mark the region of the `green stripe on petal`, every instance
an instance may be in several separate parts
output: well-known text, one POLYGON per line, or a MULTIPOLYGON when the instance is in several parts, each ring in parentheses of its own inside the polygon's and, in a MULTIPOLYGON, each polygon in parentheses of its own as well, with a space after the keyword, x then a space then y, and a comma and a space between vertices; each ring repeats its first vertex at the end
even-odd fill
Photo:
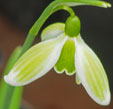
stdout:
POLYGON ((5 81, 10 84, 16 86, 26 85, 26 84, 30 83, 35 80, 41 77, 47 73, 56 63, 59 57, 64 43, 65 43, 66 39, 66 38, 63 34, 58 37, 50 40, 44 41, 40 43, 35 45, 32 47, 21 57, 20 58, 14 66, 14 67, 9 74, 4 77, 5 81))
POLYGON ((44 29, 41 35, 41 39, 42 41, 47 40, 52 38, 56 38, 57 37, 64 32, 65 26, 65 24, 63 23, 56 23, 52 24, 44 29))
POLYGON ((81 82, 88 93, 94 101, 101 105, 108 105, 110 102, 110 93, 108 79, 104 69, 99 59, 96 55, 85 43, 81 38, 82 37, 77 37, 79 38, 75 39, 76 49, 75 62, 77 74, 81 82))
POLYGON ((56 72, 60 74, 64 72, 65 71, 67 75, 73 75, 75 72, 76 71, 75 66, 74 57, 75 59, 75 44, 72 38, 68 38, 68 39, 65 43, 62 49, 62 51, 59 59, 54 68, 55 68, 56 72))

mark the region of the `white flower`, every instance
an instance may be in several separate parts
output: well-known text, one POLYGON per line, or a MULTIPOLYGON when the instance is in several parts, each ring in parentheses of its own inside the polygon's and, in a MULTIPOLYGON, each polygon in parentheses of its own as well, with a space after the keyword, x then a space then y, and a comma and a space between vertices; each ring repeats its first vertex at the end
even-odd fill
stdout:
POLYGON ((61 23, 55 23, 45 29, 42 34, 42 42, 33 46, 18 60, 9 74, 4 77, 5 81, 10 84, 14 86, 22 86, 28 84, 44 75, 54 67, 54 68, 57 73, 61 73, 66 72, 67 75, 71 75, 76 74, 77 82, 82 84, 89 95, 95 101, 99 104, 104 105, 108 105, 110 101, 110 94, 108 80, 106 74, 102 65, 99 59, 96 55, 88 46, 83 40, 80 35, 76 37, 69 37, 69 36, 65 34, 64 29, 65 31, 65 24, 61 23))

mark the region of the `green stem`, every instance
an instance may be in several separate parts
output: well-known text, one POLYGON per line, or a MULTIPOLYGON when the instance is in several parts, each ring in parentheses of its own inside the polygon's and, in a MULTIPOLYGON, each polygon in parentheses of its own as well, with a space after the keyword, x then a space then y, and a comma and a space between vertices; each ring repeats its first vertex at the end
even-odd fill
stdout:
MULTIPOLYGON (((15 87, 11 86, 5 82, 3 78, 2 78, 0 90, 0 109, 19 109, 21 99, 23 87, 15 87), (13 108, 9 108, 12 106, 13 104, 13 108)), ((4 73, 3 76, 8 74, 9 72, 10 71, 17 60, 19 56, 21 49, 20 47, 17 47, 12 54, 9 60, 4 73)))
POLYGON ((71 16, 75 16, 75 13, 72 8, 69 7, 64 5, 59 5, 61 6, 58 6, 54 9, 52 13, 54 13, 59 10, 63 10, 67 11, 70 15, 71 16))
POLYGON ((72 16, 76 14, 74 12, 70 7, 62 5, 60 6, 56 6, 54 9, 55 3, 54 2, 50 4, 45 10, 40 17, 35 23, 30 30, 27 36, 27 39, 25 41, 21 54, 22 54, 27 50, 28 50, 34 40, 38 33, 40 29, 49 16, 57 11, 62 9, 68 12, 70 12, 68 13, 72 16))
POLYGON ((15 87, 15 91, 14 89, 12 97, 10 104, 10 105, 8 109, 20 109, 20 103, 22 95, 23 89, 23 87, 15 87))
POLYGON ((22 51, 20 55, 22 55, 25 51, 29 49, 29 48, 32 44, 32 43, 37 35, 40 29, 49 16, 59 10, 63 9, 70 13, 71 17, 72 16, 74 15, 74 11, 68 6, 73 6, 84 5, 88 5, 102 7, 104 8, 111 7, 111 4, 110 4, 106 2, 95 0, 56 0, 54 1, 47 7, 39 18, 32 27, 29 32, 27 36, 27 38, 24 44, 22 51))

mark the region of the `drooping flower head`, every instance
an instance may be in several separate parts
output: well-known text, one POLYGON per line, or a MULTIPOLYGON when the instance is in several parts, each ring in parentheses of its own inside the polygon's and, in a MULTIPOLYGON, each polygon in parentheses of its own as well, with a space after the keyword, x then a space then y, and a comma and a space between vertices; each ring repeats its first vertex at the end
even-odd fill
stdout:
POLYGON ((68 75, 75 75, 77 83, 78 84, 82 84, 89 95, 93 100, 99 104, 104 105, 108 105, 110 101, 110 96, 109 85, 107 77, 104 69, 101 63, 101 62, 97 56, 93 51, 83 40, 80 34, 80 22, 79 17, 75 16, 73 17, 69 17, 66 22, 66 24, 62 23, 56 23, 49 26, 43 31, 41 36, 42 42, 39 43, 30 48, 16 63, 10 73, 4 77, 5 81, 10 84, 14 86, 22 86, 28 84, 37 79, 43 76, 53 68, 54 68, 57 73, 60 74, 64 73, 64 72, 68 75))

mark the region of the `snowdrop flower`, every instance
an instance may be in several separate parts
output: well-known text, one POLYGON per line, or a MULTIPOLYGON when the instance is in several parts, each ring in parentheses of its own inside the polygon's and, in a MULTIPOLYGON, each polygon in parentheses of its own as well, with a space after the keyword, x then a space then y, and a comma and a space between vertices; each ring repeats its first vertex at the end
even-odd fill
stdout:
POLYGON ((57 73, 61 74, 65 72, 67 75, 71 75, 75 74, 76 76, 76 80, 77 84, 82 84, 89 95, 94 101, 101 105, 108 105, 110 101, 110 96, 109 85, 107 77, 104 69, 99 59, 95 53, 93 51, 83 40, 80 34, 80 21, 78 17, 69 17, 66 22, 66 24, 62 23, 56 23, 49 26, 43 31, 41 36, 42 42, 39 43, 30 48, 16 63, 10 73, 4 77, 5 81, 11 85, 16 86, 22 86, 28 84, 37 79, 43 76, 53 68, 54 68, 57 73))

